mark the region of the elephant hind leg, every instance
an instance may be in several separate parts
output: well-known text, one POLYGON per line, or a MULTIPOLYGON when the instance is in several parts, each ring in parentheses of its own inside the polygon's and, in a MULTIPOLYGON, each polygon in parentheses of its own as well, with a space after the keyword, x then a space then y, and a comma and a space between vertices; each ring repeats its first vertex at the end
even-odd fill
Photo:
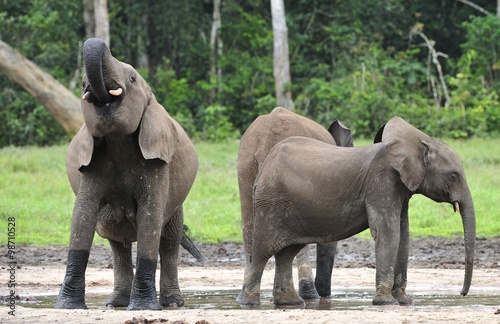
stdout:
POLYGON ((317 243, 317 259, 315 285, 316 289, 318 293, 321 297, 329 297, 331 294, 331 281, 334 262, 337 246, 337 242, 333 242, 329 243, 317 243))
POLYGON ((274 304, 279 305, 300 305, 304 304, 304 300, 298 295, 294 287, 293 282, 292 270, 293 264, 293 260, 296 255, 305 245, 302 244, 298 245, 292 245, 284 248, 275 255, 276 265, 275 270, 274 291, 273 289, 274 299, 274 304))
POLYGON ((255 306, 260 305, 260 288, 262 276, 266 265, 269 259, 273 255, 265 253, 259 253, 265 249, 257 249, 256 250, 254 246, 254 252, 249 260, 249 264, 248 271, 245 271, 244 283, 242 289, 241 293, 238 295, 237 300, 239 304, 249 306, 255 306))
POLYGON ((314 284, 314 278, 312 272, 311 262, 310 255, 310 245, 306 245, 305 247, 298 252, 296 259, 297 266, 298 270, 299 284, 299 295, 304 299, 318 299, 321 297, 318 293, 314 284))
POLYGON ((114 288, 113 293, 105 304, 117 307, 127 307, 129 303, 133 277, 133 268, 132 259, 131 244, 124 245, 124 244, 113 240, 109 240, 113 253, 114 288))
POLYGON ((179 288, 177 263, 179 252, 179 246, 181 241, 183 226, 183 210, 181 206, 166 226, 161 237, 159 250, 161 270, 160 275, 160 305, 168 307, 180 307, 184 305, 184 299, 179 288))

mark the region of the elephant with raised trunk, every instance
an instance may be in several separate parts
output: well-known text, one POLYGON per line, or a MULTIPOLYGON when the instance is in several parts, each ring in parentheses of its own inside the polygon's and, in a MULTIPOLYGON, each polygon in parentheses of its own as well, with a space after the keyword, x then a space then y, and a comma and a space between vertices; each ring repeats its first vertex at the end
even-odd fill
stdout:
MULTIPOLYGON (((268 154, 277 143, 291 136, 303 136, 313 138, 334 145, 349 147, 353 145, 351 131, 338 121, 333 122, 327 131, 323 126, 305 117, 299 115, 281 107, 276 107, 271 113, 259 116, 248 128, 242 138, 239 146, 237 170, 241 206, 242 228, 245 251, 245 275, 249 267, 253 236, 253 207, 252 189, 258 173, 268 154)), ((316 278, 313 276, 309 258, 309 249, 307 245, 297 256, 297 264, 299 276, 299 294, 305 299, 314 299, 329 296, 331 292, 331 278, 337 242, 317 244, 317 263, 316 278)), ((237 299, 241 299, 241 293, 237 299)))
POLYGON ((126 307, 130 310, 148 309, 158 310, 165 306, 182 306, 184 301, 179 288, 177 272, 179 245, 183 236, 183 203, 194 181, 198 167, 198 159, 194 146, 183 129, 156 100, 148 85, 132 66, 119 61, 112 56, 108 47, 102 40, 93 38, 83 44, 85 71, 82 82, 82 109, 85 122, 69 145, 66 164, 69 181, 76 197, 72 218, 71 233, 66 273, 55 308, 86 308, 84 297, 85 285, 85 274, 94 232, 109 240, 113 252, 114 292, 108 301, 109 305, 126 307), (155 282, 158 253, 161 265, 160 284, 160 301, 157 300, 155 282), (137 245, 136 271, 134 275, 131 248, 131 243, 136 241, 137 245))
POLYGON ((412 298, 406 294, 409 242, 408 203, 413 194, 422 194, 437 202, 447 202, 460 212, 463 224, 465 244, 465 277, 461 295, 466 295, 470 287, 473 269, 475 238, 475 212, 473 202, 459 157, 453 149, 421 132, 399 117, 393 117, 377 134, 375 144, 363 147, 343 148, 305 137, 291 137, 277 144, 269 154, 260 171, 254 185, 254 236, 250 267, 244 282, 240 304, 253 305, 260 303, 260 284, 265 265, 269 258, 274 255, 277 269, 274 284, 274 303, 280 305, 302 304, 303 301, 294 289, 292 277, 292 264, 294 256, 306 244, 342 240, 369 228, 375 241, 376 263, 376 292, 371 303, 375 305, 397 304, 402 305, 412 304, 412 298))

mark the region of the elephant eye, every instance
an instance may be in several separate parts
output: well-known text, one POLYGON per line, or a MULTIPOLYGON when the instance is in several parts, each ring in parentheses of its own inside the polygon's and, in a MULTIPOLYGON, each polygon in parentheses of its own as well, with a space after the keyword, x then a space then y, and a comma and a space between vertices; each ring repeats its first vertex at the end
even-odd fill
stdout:
POLYGON ((134 74, 132 74, 129 78, 132 83, 135 83, 136 81, 136 75, 134 74))
POLYGON ((450 180, 451 182, 455 182, 456 181, 458 177, 456 173, 452 173, 450 176, 450 180))

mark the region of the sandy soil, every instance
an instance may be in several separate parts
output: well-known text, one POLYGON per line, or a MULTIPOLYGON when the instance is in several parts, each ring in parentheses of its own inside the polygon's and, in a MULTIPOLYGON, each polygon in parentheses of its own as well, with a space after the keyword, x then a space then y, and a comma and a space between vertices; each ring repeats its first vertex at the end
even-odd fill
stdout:
MULTIPOLYGON (((65 270, 66 247, 53 246, 41 248, 18 245, 16 252, 17 262, 15 274, 17 302, 14 316, 9 315, 9 306, 1 306, 0 322, 27 323, 201 323, 326 323, 347 321, 353 323, 500 323, 500 238, 477 240, 476 265, 470 295, 460 298, 462 306, 424 305, 425 295, 436 293, 456 297, 459 293, 463 279, 463 242, 459 238, 448 240, 438 239, 412 240, 407 291, 415 296, 415 305, 409 307, 389 306, 385 307, 365 306, 354 310, 335 309, 335 301, 323 298, 321 302, 333 302, 333 310, 318 310, 302 308, 288 309, 273 309, 269 300, 262 299, 263 309, 239 309, 235 300, 236 309, 226 310, 178 308, 159 311, 127 311, 102 308, 86 310, 57 310, 49 308, 42 309, 27 307, 21 301, 34 300, 41 295, 57 295, 65 270), (494 296, 499 302, 495 305, 479 305, 475 298, 485 295, 494 296)), ((179 260, 179 279, 182 290, 213 290, 240 289, 243 276, 242 245, 228 243, 211 245, 197 244, 207 260, 202 264, 183 252, 179 260)), ((375 276, 373 242, 356 239, 350 239, 340 243, 334 271, 332 291, 346 291, 363 290, 373 294, 375 276)), ((87 293, 109 294, 112 290, 113 278, 109 247, 97 246, 92 249, 90 262, 86 277, 87 293)), ((8 259, 4 258, 1 269, 2 295, 8 294, 8 259)), ((273 265, 271 261, 263 276, 262 289, 271 289, 273 281, 273 265)))

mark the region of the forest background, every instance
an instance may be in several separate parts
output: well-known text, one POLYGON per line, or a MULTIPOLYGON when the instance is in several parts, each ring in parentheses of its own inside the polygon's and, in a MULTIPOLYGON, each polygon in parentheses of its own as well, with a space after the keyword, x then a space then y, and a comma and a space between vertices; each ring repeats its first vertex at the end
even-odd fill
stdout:
MULTIPOLYGON (((484 0, 469 1, 447 0, 389 0, 375 1, 295 0, 285 2, 291 77, 287 90, 291 91, 296 112, 327 126, 335 119, 339 119, 353 131, 355 137, 372 138, 378 128, 393 115, 400 115, 418 128, 432 136, 451 138, 495 136, 500 133, 500 19, 497 14, 497 2, 484 0)), ((215 62, 210 45, 214 0, 155 1, 108 0, 111 51, 115 57, 135 66, 150 84, 158 100, 183 126, 194 140, 220 141, 229 138, 239 138, 256 116, 267 113, 277 105, 273 74, 273 31, 269 2, 253 0, 244 1, 222 0, 220 8, 220 41, 215 62)), ((0 5, 0 39, 53 76, 79 97, 82 70, 81 45, 86 37, 82 0, 25 0, 11 1, 1 0, 0 5)), ((71 136, 58 124, 49 111, 18 85, 0 73, 0 146, 43 145, 67 143, 71 136)))
MULTIPOLYGON (((194 141, 200 160, 200 171, 185 205, 186 219, 194 238, 205 242, 242 241, 236 171, 238 140, 256 116, 270 112, 279 103, 275 83, 275 16, 269 4, 283 1, 189 0, 180 1, 126 0, 0 0, 0 174, 0 219, 19 218, 17 242, 38 245, 53 243, 67 244, 74 197, 67 180, 64 163, 67 144, 81 124, 81 119, 68 128, 46 103, 50 100, 81 114, 80 106, 82 66, 81 47, 84 40, 97 34, 97 22, 106 29, 114 56, 135 66, 151 86, 158 100, 184 127, 194 141), (106 19, 98 18, 97 5, 108 8, 106 19), (58 83, 59 87, 47 87, 50 82, 58 83)), ((282 85, 283 92, 289 93, 294 110, 328 127, 334 119, 339 119, 354 132, 356 146, 369 144, 378 128, 394 115, 399 115, 428 134, 443 139, 455 149, 462 158, 476 206, 478 237, 498 236, 500 232, 498 167, 499 163, 500 112, 499 91, 500 1, 436 0, 392 0, 372 1, 296 0, 285 2, 290 81, 282 85)), ((419 195, 411 200, 412 236, 461 236, 462 226, 447 204, 438 204, 419 195)))

